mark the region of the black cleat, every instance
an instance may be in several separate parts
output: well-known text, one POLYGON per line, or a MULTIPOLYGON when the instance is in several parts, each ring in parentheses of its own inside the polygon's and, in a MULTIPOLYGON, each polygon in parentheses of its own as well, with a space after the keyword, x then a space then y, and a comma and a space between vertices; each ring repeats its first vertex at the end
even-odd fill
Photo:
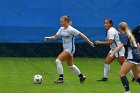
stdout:
POLYGON ((53 82, 57 84, 64 83, 64 80, 63 79, 59 79, 53 82))
POLYGON ((104 78, 104 77, 101 79, 96 81, 108 81, 108 78, 104 78))
POLYGON ((80 78, 80 84, 83 84, 86 79, 86 76, 84 76, 80 78))
POLYGON ((136 78, 132 78, 132 82, 137 82, 137 79, 136 78))

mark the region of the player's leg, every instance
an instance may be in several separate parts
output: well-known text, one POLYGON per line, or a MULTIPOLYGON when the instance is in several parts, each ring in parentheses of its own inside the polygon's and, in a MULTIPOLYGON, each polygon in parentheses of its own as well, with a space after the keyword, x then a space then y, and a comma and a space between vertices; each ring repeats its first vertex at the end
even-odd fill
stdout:
POLYGON ((104 71, 104 77, 101 79, 96 81, 108 81, 108 75, 110 71, 110 63, 115 59, 115 55, 112 59, 110 56, 110 53, 109 53, 106 58, 105 60, 104 71))
POLYGON ((117 59, 121 66, 123 65, 123 64, 126 60, 124 56, 120 56, 122 57, 117 57, 117 59))
MULTIPOLYGON (((121 50, 121 51, 118 52, 114 55, 118 58, 117 59, 121 66, 123 65, 123 64, 126 60, 126 59, 124 55, 125 51, 123 47, 121 50)), ((132 81, 135 81, 136 80, 133 74, 132 70, 129 71, 129 72, 132 77, 132 81)))
POLYGON ((86 78, 84 75, 83 77, 83 75, 80 71, 78 67, 74 65, 73 61, 73 57, 74 56, 70 55, 69 56, 66 60, 68 65, 73 72, 77 75, 79 76, 80 82, 82 84, 83 84, 86 78))
POLYGON ((129 87, 129 83, 127 78, 126 75, 132 68, 134 65, 134 64, 128 62, 124 62, 121 68, 120 73, 121 81, 125 89, 125 91, 126 93, 130 93, 129 87))
POLYGON ((140 70, 140 64, 139 62, 138 66, 139 72, 140 70))
POLYGON ((57 68, 59 76, 58 80, 54 82, 57 83, 63 83, 64 82, 63 79, 63 67, 61 63, 62 62, 69 57, 69 53, 65 51, 64 51, 57 57, 56 62, 57 68))
POLYGON ((138 65, 135 65, 132 69, 133 73, 134 71, 134 75, 137 79, 137 81, 140 85, 140 73, 138 65))

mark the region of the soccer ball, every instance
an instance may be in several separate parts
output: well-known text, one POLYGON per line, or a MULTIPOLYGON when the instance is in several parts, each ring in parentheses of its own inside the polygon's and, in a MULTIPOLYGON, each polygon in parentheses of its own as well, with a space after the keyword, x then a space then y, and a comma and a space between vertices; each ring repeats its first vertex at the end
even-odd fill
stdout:
POLYGON ((33 78, 33 82, 36 84, 41 84, 43 80, 42 76, 40 75, 35 75, 33 78))

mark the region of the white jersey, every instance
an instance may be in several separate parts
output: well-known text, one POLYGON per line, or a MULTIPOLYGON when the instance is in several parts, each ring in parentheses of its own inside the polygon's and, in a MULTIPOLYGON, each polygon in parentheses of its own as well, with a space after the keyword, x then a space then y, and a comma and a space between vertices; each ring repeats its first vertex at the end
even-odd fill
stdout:
POLYGON ((74 42, 75 36, 77 36, 80 32, 76 29, 69 25, 68 28, 65 29, 64 27, 61 27, 56 34, 58 36, 61 38, 62 38, 63 44, 63 50, 68 52, 72 54, 75 52, 75 47, 74 42))
POLYGON ((111 50, 113 50, 121 43, 120 40, 118 33, 118 31, 113 27, 111 27, 107 32, 107 39, 109 40, 113 40, 114 42, 114 43, 110 45, 111 50))

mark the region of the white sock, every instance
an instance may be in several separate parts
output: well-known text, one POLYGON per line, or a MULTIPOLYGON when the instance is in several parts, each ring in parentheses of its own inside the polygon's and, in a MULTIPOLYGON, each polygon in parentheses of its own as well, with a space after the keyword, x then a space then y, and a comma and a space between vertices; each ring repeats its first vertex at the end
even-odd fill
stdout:
POLYGON ((78 75, 82 74, 81 73, 79 69, 74 65, 70 66, 69 66, 72 71, 73 71, 78 75))
POLYGON ((131 69, 129 72, 129 73, 134 79, 134 75, 131 69))
POLYGON ((63 67, 60 60, 58 59, 56 59, 57 70, 58 70, 59 75, 62 74, 63 74, 63 67))
POLYGON ((104 78, 108 78, 108 75, 110 71, 110 65, 106 64, 105 63, 104 70, 104 78))

